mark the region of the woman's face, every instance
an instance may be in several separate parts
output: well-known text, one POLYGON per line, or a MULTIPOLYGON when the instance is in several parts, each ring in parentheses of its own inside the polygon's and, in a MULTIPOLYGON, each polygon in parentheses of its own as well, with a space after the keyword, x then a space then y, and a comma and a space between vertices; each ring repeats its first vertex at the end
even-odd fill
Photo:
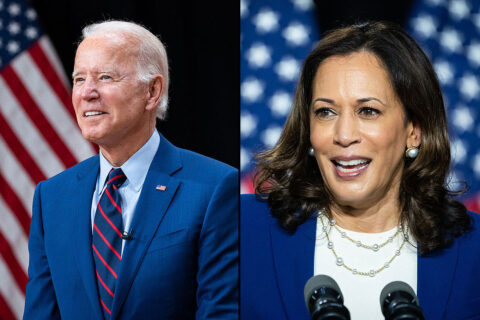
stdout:
POLYGON ((406 120, 402 104, 395 93, 387 72, 375 56, 366 52, 359 52, 344 56, 334 56, 327 59, 319 66, 314 79, 312 103, 310 117, 310 140, 315 152, 315 156, 325 184, 336 204, 360 209, 370 207, 383 201, 397 201, 402 173, 405 147, 419 146, 420 130, 406 120))

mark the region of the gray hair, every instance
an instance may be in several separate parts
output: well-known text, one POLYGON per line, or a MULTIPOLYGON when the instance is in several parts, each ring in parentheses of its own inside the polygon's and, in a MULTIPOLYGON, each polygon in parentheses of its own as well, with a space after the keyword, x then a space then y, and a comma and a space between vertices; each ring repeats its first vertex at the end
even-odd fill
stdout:
POLYGON ((166 115, 168 102, 169 75, 167 54, 163 43, 155 35, 141 25, 131 22, 116 20, 111 20, 103 22, 87 25, 82 31, 82 40, 92 36, 103 35, 114 38, 112 35, 124 34, 131 35, 140 41, 139 52, 137 66, 137 76, 139 81, 146 83, 150 82, 156 75, 161 74, 164 79, 164 89, 156 110, 158 119, 164 119, 166 115))

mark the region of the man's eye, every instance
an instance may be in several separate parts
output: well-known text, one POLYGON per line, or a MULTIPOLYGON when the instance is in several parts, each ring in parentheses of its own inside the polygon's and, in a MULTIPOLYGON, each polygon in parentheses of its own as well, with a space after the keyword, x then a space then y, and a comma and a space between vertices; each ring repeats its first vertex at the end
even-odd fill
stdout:
POLYGON ((78 77, 73 79, 73 83, 76 84, 80 82, 83 82, 84 80, 84 78, 78 77))
POLYGON ((102 80, 108 80, 112 79, 112 77, 108 75, 101 75, 100 78, 102 80))

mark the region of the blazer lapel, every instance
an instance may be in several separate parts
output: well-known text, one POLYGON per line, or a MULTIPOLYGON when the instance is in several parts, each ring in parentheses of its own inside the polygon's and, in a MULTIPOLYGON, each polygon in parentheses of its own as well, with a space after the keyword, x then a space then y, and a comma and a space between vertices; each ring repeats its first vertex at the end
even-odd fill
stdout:
POLYGON ((309 278, 313 276, 314 254, 316 227, 316 218, 311 218, 298 227, 297 231, 293 234, 289 234, 276 223, 271 225, 270 231, 276 278, 282 299, 284 309, 289 319, 310 319, 309 313, 305 306, 304 297, 304 286, 309 278))
POLYGON ((75 244, 76 248, 75 254, 76 264, 88 296, 91 302, 97 318, 103 319, 102 313, 100 305, 94 269, 94 264, 91 245, 92 245, 91 205, 92 198, 99 169, 99 162, 98 157, 93 157, 90 164, 86 165, 77 175, 77 185, 82 187, 75 188, 76 193, 72 199, 76 199, 72 207, 73 211, 74 223, 76 226, 75 244))
POLYGON ((181 162, 175 147, 168 142, 162 135, 161 137, 159 148, 153 160, 142 188, 141 194, 137 204, 131 226, 133 240, 125 242, 119 274, 116 284, 115 295, 112 308, 111 319, 115 319, 118 315, 122 305, 126 297, 149 246, 181 182, 171 176, 182 167, 181 162))
POLYGON ((425 313, 427 319, 443 319, 448 298, 452 289, 454 276, 458 259, 458 241, 455 241, 451 247, 423 256, 418 256, 418 278, 417 293, 420 305, 425 313))

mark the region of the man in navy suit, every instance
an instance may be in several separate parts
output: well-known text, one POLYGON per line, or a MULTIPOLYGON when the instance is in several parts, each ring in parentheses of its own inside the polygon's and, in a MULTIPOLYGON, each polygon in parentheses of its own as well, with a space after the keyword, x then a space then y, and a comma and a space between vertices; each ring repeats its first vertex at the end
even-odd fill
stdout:
POLYGON ((174 146, 155 130, 156 117, 164 118, 168 99, 168 64, 164 46, 155 36, 141 26, 128 22, 110 21, 88 26, 83 31, 83 39, 77 48, 73 76, 73 103, 78 123, 85 138, 99 145, 100 154, 84 161, 37 186, 34 199, 29 245, 30 260, 24 319, 236 319, 238 315, 238 174, 236 170, 222 163, 174 146))

